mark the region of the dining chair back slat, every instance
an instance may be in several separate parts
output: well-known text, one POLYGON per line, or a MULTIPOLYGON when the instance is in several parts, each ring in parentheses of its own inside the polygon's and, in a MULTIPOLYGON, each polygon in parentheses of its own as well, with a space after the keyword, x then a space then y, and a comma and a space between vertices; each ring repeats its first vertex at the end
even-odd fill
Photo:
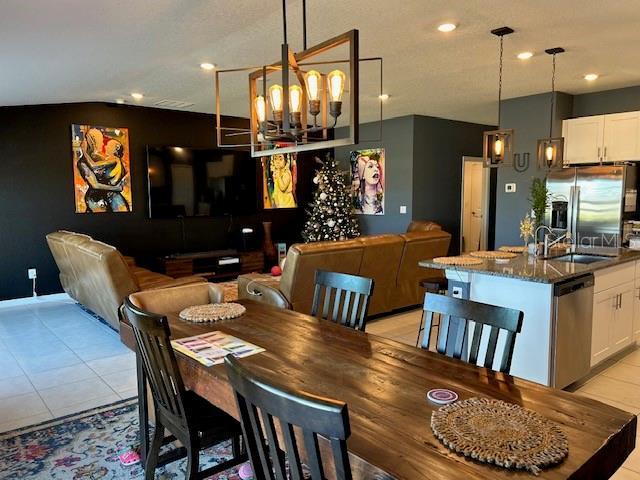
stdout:
POLYGON ((230 355, 224 358, 228 377, 234 390, 240 414, 244 437, 252 439, 247 445, 256 480, 286 480, 286 462, 288 462, 292 480, 302 480, 303 474, 302 457, 294 431, 300 429, 304 440, 307 466, 310 471, 312 480, 324 480, 323 464, 317 435, 321 435, 331 443, 332 460, 335 467, 335 479, 340 480, 352 480, 346 441, 350 434, 347 404, 343 402, 319 397, 300 392, 295 392, 273 385, 246 368, 234 356, 230 355), (280 441, 276 425, 276 420, 285 441, 280 441), (262 420, 262 428, 257 415, 259 410, 262 420))
POLYGON ((493 369, 496 352, 501 331, 505 331, 503 351, 498 369, 502 372, 509 373, 515 345, 516 335, 521 331, 523 319, 523 312, 514 309, 486 304, 427 292, 424 303, 424 334, 421 344, 422 348, 428 349, 431 343, 432 329, 434 314, 439 314, 441 318, 440 324, 436 331, 436 351, 454 358, 461 359, 473 364, 478 364, 483 337, 487 337, 482 366, 493 369))
POLYGON ((315 317, 335 322, 345 326, 364 331, 366 326, 366 320, 370 299, 373 291, 374 283, 373 279, 348 274, 318 270, 315 275, 315 284, 311 315, 315 317))

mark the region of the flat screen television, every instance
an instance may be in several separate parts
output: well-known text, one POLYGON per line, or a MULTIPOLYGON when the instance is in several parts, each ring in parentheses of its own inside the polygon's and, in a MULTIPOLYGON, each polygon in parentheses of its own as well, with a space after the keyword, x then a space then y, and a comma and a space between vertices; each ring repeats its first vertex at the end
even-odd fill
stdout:
POLYGON ((168 146, 158 147, 147 146, 147 161, 149 204, 149 217, 156 218, 202 217, 250 214, 257 210, 257 196, 256 163, 249 152, 223 149, 206 149, 168 146))

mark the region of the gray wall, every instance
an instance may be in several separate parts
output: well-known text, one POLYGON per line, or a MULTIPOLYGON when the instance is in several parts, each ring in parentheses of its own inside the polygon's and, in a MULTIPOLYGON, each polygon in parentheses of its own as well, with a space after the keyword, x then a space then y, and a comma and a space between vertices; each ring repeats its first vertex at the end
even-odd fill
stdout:
MULTIPOLYGON (((544 177, 544 172, 537 169, 535 162, 537 139, 548 136, 550 98, 548 93, 512 99, 504 101, 501 124, 502 128, 515 128, 514 152, 518 153, 531 152, 531 164, 527 170, 520 173, 509 167, 498 168, 496 206, 495 245, 519 244, 519 221, 530 209, 528 200, 531 181, 536 177, 544 177), (517 189, 516 193, 504 193, 505 183, 516 183, 517 189)), ((554 135, 560 136, 562 129, 561 123, 563 119, 585 116, 640 110, 640 86, 583 94, 573 96, 562 92, 557 93, 554 123, 554 135)))
MULTIPOLYGON (((529 196, 529 190, 533 179, 537 177, 542 178, 546 172, 537 168, 537 139, 549 137, 550 107, 550 93, 545 93, 503 101, 502 108, 501 128, 514 128, 514 153, 522 155, 528 152, 530 157, 528 168, 521 172, 511 167, 498 167, 497 178, 496 203, 495 246, 508 245, 519 245, 522 241, 519 236, 519 221, 530 211, 529 196), (516 183, 516 193, 505 193, 505 187, 506 183, 516 183)), ((562 119, 571 117, 572 107, 572 96, 562 93, 557 93, 554 114, 554 136, 561 136, 562 128, 562 119)))
POLYGON ((349 162, 350 152, 357 149, 378 148, 385 148, 385 210, 384 215, 358 215, 362 234, 395 233, 404 232, 412 218, 413 141, 413 115, 383 120, 381 141, 369 142, 364 140, 379 138, 379 121, 360 125, 360 137, 363 141, 358 145, 336 148, 335 155, 342 169, 348 171, 350 167, 349 162), (399 209, 401 205, 407 206, 407 214, 399 214, 399 209))
POLYGON ((640 110, 640 86, 598 92, 578 95, 574 96, 574 100, 573 117, 615 113, 629 111, 640 110))
POLYGON ((414 153, 413 182, 413 218, 433 220, 442 225, 443 229, 452 234, 452 252, 457 253, 459 249, 461 189, 462 179, 462 156, 482 156, 483 131, 495 128, 492 126, 469 123, 424 116, 414 116, 414 140, 413 149, 414 153))
MULTIPOLYGON (((380 216, 364 215, 359 216, 362 234, 393 233, 404 232, 412 219, 432 220, 441 224, 445 230, 453 234, 452 251, 458 250, 462 156, 481 156, 483 131, 494 127, 432 117, 411 115, 382 121, 382 141, 370 142, 365 140, 356 146, 336 148, 335 153, 342 169, 348 170, 350 152, 357 148, 385 148, 386 159, 385 172, 385 214, 380 216), (407 214, 400 214, 401 205, 407 206, 407 214)), ((379 138, 379 122, 361 124, 360 135, 361 140, 379 138)))

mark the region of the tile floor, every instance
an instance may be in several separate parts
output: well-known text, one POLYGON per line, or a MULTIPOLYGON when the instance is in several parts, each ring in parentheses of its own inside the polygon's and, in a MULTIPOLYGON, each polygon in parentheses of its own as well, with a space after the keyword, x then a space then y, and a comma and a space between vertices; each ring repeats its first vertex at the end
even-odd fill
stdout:
POLYGON ((0 307, 0 432, 18 428, 135 396, 136 388, 135 355, 121 343, 117 333, 85 312, 71 300, 47 302, 13 307, 0 307))
MULTIPOLYGON (((135 356, 121 343, 116 332, 89 315, 71 301, 56 301, 17 307, 0 307, 0 432, 6 431, 136 396, 135 356)), ((640 414, 640 349, 631 353, 583 385, 576 393, 590 397, 636 414, 640 414)), ((371 321, 367 326, 367 332, 414 345, 422 311, 417 309, 371 321)), ((636 449, 613 478, 617 480, 640 480, 640 449, 636 449)))

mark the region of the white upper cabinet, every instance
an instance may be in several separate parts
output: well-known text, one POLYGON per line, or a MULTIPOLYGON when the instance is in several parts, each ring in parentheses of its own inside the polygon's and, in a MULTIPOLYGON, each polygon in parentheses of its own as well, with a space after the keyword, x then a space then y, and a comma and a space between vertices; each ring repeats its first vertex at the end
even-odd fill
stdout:
POLYGON ((563 136, 565 141, 564 164, 591 164, 603 162, 640 161, 640 111, 614 114, 583 117, 563 121, 563 136))
POLYGON ((640 112, 628 112, 624 113, 605 115, 603 146, 603 162, 612 162, 634 160, 639 160, 640 112))
POLYGON ((564 163, 568 164, 597 163, 601 161, 604 130, 604 115, 583 117, 563 121, 563 135, 565 143, 564 163))

